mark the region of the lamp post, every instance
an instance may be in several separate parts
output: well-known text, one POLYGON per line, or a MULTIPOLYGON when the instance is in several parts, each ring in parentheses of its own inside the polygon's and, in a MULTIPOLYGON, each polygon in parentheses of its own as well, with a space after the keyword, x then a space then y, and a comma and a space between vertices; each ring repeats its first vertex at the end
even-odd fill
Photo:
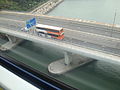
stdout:
POLYGON ((113 29, 115 24, 116 16, 116 11, 118 10, 115 10, 114 18, 111 31, 111 35, 110 35, 112 38, 113 29))

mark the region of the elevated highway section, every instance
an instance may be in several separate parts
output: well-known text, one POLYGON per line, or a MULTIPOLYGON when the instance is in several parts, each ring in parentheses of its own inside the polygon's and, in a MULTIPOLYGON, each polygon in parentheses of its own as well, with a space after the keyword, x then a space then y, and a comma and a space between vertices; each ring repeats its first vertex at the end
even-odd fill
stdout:
MULTIPOLYGON (((25 22, 23 21, 14 20, 6 19, 7 20, 0 19, 0 32, 3 33, 20 38, 28 40, 39 43, 44 43, 48 44, 52 46, 55 46, 64 50, 65 50, 79 54, 84 55, 84 53, 79 53, 82 51, 78 48, 83 48, 87 49, 93 52, 97 52, 102 53, 114 56, 115 57, 119 57, 120 53, 120 46, 119 48, 120 43, 120 39, 111 37, 104 36, 91 33, 85 32, 74 30, 72 30, 64 28, 65 34, 65 39, 63 40, 53 40, 45 38, 40 37, 36 34, 33 32, 25 32, 21 31, 21 28, 24 26, 25 22), (73 49, 74 47, 78 47, 74 50, 73 49), (80 52, 78 52, 79 50, 80 50, 80 52), (8 24, 5 23, 7 22, 8 24), (65 47, 64 45, 65 43, 65 47)), ((89 57, 101 60, 101 56, 102 55, 104 54, 101 54, 100 57, 98 56, 97 58, 90 55, 87 56, 89 57)), ((109 58, 110 61, 115 61, 119 62, 119 60, 113 60, 116 58, 110 57, 109 58)), ((88 54, 92 54, 92 53, 91 52, 87 52, 87 50, 83 51, 86 52, 88 54)), ((97 56, 96 55, 96 53, 94 53, 93 55, 97 56)), ((102 57, 102 58, 107 56, 105 55, 103 56, 102 57)), ((103 60, 109 60, 107 59, 102 59, 103 60)))
POLYGON ((71 52, 85 56, 99 60, 103 60, 111 62, 111 61, 114 62, 120 63, 120 58, 119 56, 108 53, 106 53, 103 51, 95 50, 91 48, 90 50, 90 48, 86 48, 79 45, 76 45, 72 43, 68 43, 64 41, 54 40, 41 37, 35 36, 37 35, 27 33, 25 32, 12 30, 3 28, 0 28, 0 32, 11 35, 17 37, 31 41, 39 43, 41 43, 56 47, 65 51, 71 52))
POLYGON ((75 20, 59 17, 50 16, 44 15, 40 15, 38 14, 36 15, 28 13, 23 13, 13 12, 1 11, 0 14, 0 18, 12 19, 14 20, 25 21, 30 19, 34 17, 37 19, 37 23, 40 23, 50 25, 62 27, 67 28, 74 30, 86 32, 93 33, 101 35, 109 36, 111 37, 120 38, 120 26, 118 25, 114 27, 112 26, 114 25, 97 23, 81 20, 75 20))
MULTIPOLYGON (((111 52, 112 50, 112 52, 117 50, 118 51, 117 49, 120 49, 120 43, 119 38, 115 38, 102 35, 98 35, 98 34, 91 33, 80 31, 74 30, 76 29, 72 30, 67 28, 64 28, 65 33, 65 37, 64 41, 69 42, 71 42, 75 44, 81 44, 78 42, 82 42, 86 43, 86 45, 92 44, 89 46, 88 47, 92 46, 93 48, 96 44, 97 47, 103 47, 105 50, 105 47, 110 48, 112 48, 111 52)), ((25 21, 22 21, 10 19, 0 18, 0 27, 13 30, 17 31, 21 31, 22 28, 25 27, 25 21)), ((32 33, 31 31, 30 33, 32 33)))
MULTIPOLYGON (((18 14, 17 12, 16 17, 14 12, 12 13, 10 12, 9 14, 7 11, 8 15, 6 13, 5 15, 0 13, 1 17, 0 15, 0 33, 2 33, 19 38, 27 40, 52 46, 56 47, 63 50, 65 53, 65 57, 67 61, 69 58, 69 54, 65 52, 69 52, 81 55, 98 60, 102 60, 110 62, 119 63, 120 63, 120 40, 119 35, 120 37, 119 29, 118 27, 114 27, 115 31, 114 29, 115 32, 111 34, 111 28, 113 27, 110 27, 102 25, 102 27, 100 27, 101 25, 94 24, 86 25, 89 23, 85 23, 77 22, 77 24, 74 20, 73 22, 69 20, 61 19, 56 18, 47 16, 35 15, 35 16, 31 14, 25 13, 27 14, 20 13, 18 14), (65 38, 62 40, 51 39, 45 38, 39 36, 32 30, 31 30, 28 32, 21 31, 22 28, 25 27, 26 20, 33 18, 34 17, 36 17, 37 21, 37 23, 47 24, 50 25, 61 26, 64 28, 65 34, 65 38), (72 29, 72 25, 74 28, 76 24, 78 25, 79 29, 76 28, 72 29), (101 30, 102 31, 99 35, 97 31, 97 30, 101 30), (103 31, 105 33, 107 30, 108 35, 104 34, 103 35, 103 31), (89 30, 93 30, 94 27, 94 31, 90 33, 89 30), (84 28, 82 28, 81 30, 82 24, 84 28), (87 29, 88 31, 83 31, 87 29), (113 36, 111 38, 110 34, 111 35, 113 36), (74 22, 74 24, 72 23, 74 22), (109 29, 106 29, 107 28, 109 29)), ((68 62, 66 61, 66 63, 70 63, 68 62)))

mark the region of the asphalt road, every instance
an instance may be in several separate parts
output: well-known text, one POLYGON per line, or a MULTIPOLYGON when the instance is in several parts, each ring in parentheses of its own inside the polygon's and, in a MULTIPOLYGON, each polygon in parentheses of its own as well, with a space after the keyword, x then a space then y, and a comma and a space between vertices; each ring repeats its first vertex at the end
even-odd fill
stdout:
POLYGON ((34 17, 37 19, 37 23, 39 23, 44 24, 57 26, 70 29, 74 30, 87 32, 92 33, 98 34, 101 35, 110 36, 111 38, 111 36, 116 38, 120 38, 120 28, 113 27, 115 28, 104 26, 105 25, 92 24, 86 23, 75 21, 61 19, 53 17, 38 15, 34 15, 26 13, 19 13, 15 12, 17 13, 4 12, 0 12, 0 18, 6 18, 16 20, 25 21, 30 19, 34 17))
MULTIPOLYGON (((110 53, 116 55, 120 55, 120 40, 116 38, 107 37, 102 35, 95 34, 81 31, 68 29, 65 28, 64 30, 65 32, 65 39, 61 41, 68 43, 73 44, 78 46, 92 49, 102 51, 102 52, 104 51, 106 53, 110 53)), ((0 18, 0 27, 6 28, 9 29, 16 30, 20 31, 22 27, 26 26, 25 25, 25 22, 23 21, 16 20, 10 19, 0 18)))
MULTIPOLYGON (((53 46, 57 48, 62 49, 64 51, 72 52, 73 53, 78 54, 92 58, 96 59, 97 60, 107 61, 115 63, 120 63, 120 55, 119 57, 117 53, 117 55, 112 53, 103 51, 102 49, 102 51, 98 50, 95 46, 94 49, 89 47, 84 47, 83 49, 83 46, 84 45, 78 46, 78 42, 76 46, 74 42, 73 44, 70 40, 70 42, 63 41, 65 40, 61 41, 63 40, 50 39, 42 37, 39 36, 39 38, 36 34, 32 34, 32 32, 30 35, 30 32, 17 31, 4 28, 2 28, 0 27, 1 32, 3 32, 10 35, 15 36, 19 38, 21 38, 31 41, 41 44, 41 43, 45 45, 48 45, 53 47, 53 46)), ((79 45, 82 43, 80 42, 79 42, 79 45)))

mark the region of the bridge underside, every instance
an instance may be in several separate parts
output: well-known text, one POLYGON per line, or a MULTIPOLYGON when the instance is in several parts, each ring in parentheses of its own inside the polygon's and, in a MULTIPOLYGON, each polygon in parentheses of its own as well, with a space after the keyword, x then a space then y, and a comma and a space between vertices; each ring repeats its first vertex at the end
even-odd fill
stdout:
MULTIPOLYGON (((62 74, 69 71, 74 69, 78 67, 86 64, 94 60, 86 57, 85 57, 75 54, 74 54, 70 52, 64 51, 64 58, 61 59, 51 63, 51 64, 48 65, 48 71, 53 74, 62 74)), ((5 34, 5 36, 8 40, 8 42, 7 42, 0 47, 1 52, 2 51, 6 51, 11 49, 17 45, 21 42, 23 41, 23 40, 14 36, 9 35, 5 34)))
POLYGON ((11 49, 17 45, 22 41, 22 39, 12 36, 5 34, 6 38, 7 36, 8 42, 4 43, 6 44, 1 45, 0 50, 2 51, 6 51, 11 49))

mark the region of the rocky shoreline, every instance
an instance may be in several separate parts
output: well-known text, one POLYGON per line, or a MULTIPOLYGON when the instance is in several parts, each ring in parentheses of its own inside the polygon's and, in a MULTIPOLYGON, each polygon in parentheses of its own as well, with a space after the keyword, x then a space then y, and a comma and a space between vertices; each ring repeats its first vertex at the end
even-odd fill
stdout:
POLYGON ((29 13, 36 14, 45 14, 49 12, 59 4, 65 0, 49 0, 49 1, 38 7, 29 13))

